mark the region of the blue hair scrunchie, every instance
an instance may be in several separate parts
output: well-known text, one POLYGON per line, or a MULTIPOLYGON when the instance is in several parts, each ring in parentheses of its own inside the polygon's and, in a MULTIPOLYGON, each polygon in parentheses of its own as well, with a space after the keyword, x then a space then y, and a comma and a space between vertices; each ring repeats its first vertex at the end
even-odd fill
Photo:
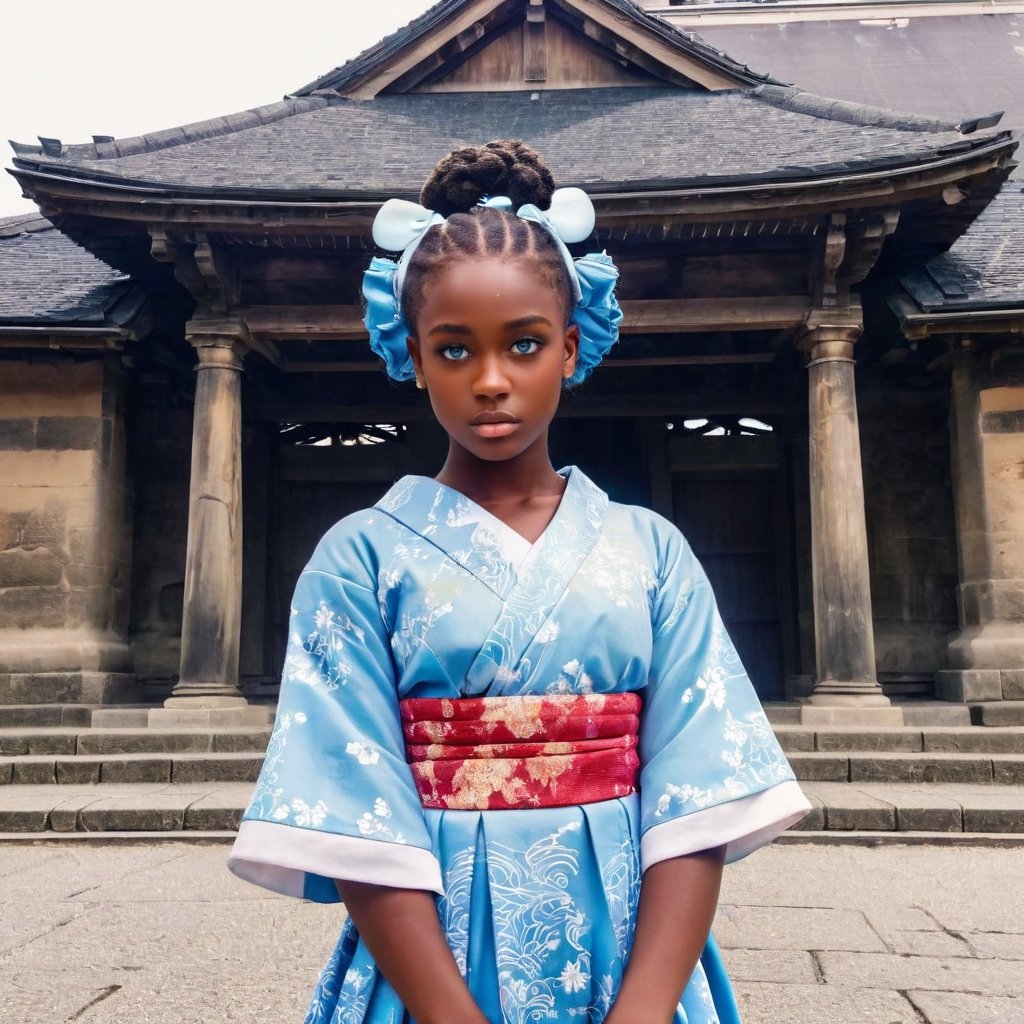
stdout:
MULTIPOLYGON (((616 342, 622 314, 614 292, 619 272, 606 252, 594 252, 573 260, 563 239, 582 240, 593 228, 593 208, 588 197, 579 189, 556 190, 551 210, 541 211, 531 204, 521 207, 517 215, 542 227, 554 240, 568 267, 576 300, 568 321, 580 327, 576 370, 563 386, 572 387, 583 382, 616 342)), ((429 228, 442 221, 438 214, 403 200, 389 200, 379 213, 374 227, 375 239, 386 248, 406 247, 399 262, 375 256, 364 274, 362 288, 366 309, 363 321, 368 331, 371 349, 384 361, 387 374, 396 381, 414 380, 415 372, 406 342, 411 333, 401 310, 400 291, 404 281, 404 267, 429 228)), ((492 197, 483 204, 511 210, 511 202, 505 197, 492 197)))

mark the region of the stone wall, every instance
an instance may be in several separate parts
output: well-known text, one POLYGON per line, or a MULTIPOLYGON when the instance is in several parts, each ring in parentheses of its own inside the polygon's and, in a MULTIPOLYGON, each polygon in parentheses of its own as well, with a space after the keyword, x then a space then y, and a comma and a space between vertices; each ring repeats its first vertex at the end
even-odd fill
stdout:
POLYGON ((124 372, 116 356, 76 360, 0 362, 0 674, 125 672, 129 667, 127 637, 131 520, 125 490, 124 372))
POLYGON ((957 545, 950 461, 949 400, 946 390, 910 391, 887 386, 882 382, 869 382, 858 393, 877 670, 883 679, 904 676, 931 676, 946 665, 946 636, 956 628, 957 545))
POLYGON ((130 631, 133 667, 141 682, 161 692, 147 695, 159 700, 169 692, 179 672, 187 531, 192 420, 192 407, 174 401, 165 386, 141 382, 133 392, 130 409, 129 476, 132 484, 135 526, 130 631))

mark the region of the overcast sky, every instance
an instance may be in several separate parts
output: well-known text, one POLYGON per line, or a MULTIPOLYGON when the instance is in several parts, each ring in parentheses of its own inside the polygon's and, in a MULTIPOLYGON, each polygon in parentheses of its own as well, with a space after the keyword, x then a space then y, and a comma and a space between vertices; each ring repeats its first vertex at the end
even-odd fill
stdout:
MULTIPOLYGON (((0 144, 4 148, 3 167, 9 167, 14 154, 2 139, 35 144, 37 136, 57 137, 66 143, 88 142, 93 134, 127 137, 242 110, 277 100, 365 49, 431 6, 432 0, 286 0, 178 0, 173 5, 149 0, 52 0, 44 5, 7 4, 3 19, 3 44, 0 50, 0 144)), ((9 173, 0 174, 0 216, 34 211, 9 173)))

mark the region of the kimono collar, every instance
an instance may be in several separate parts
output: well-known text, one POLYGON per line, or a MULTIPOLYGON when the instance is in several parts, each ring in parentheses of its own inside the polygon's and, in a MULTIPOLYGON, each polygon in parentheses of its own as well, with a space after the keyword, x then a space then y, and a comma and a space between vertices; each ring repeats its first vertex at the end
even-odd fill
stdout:
POLYGON ((602 526, 608 501, 607 495, 574 465, 558 471, 567 478, 567 486, 554 516, 542 535, 533 545, 478 504, 456 490, 427 477, 412 475, 403 477, 377 502, 376 507, 440 549, 502 598, 506 598, 517 581, 516 566, 530 547, 555 545, 563 551, 586 547, 579 560, 590 550, 602 526))

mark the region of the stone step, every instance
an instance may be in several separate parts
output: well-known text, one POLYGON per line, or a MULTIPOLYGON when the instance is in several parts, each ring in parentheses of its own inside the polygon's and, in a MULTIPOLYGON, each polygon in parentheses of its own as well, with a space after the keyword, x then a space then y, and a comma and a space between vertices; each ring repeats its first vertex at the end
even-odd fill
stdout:
MULTIPOLYGON (((0 785, 95 783, 187 783, 240 781, 255 782, 264 756, 259 751, 231 753, 187 753, 171 751, 164 753, 140 753, 92 755, 26 755, 0 757, 0 785)), ((854 782, 878 782, 930 784, 951 782, 996 785, 1024 785, 1024 755, 897 753, 853 753, 815 752, 789 754, 789 759, 799 781, 854 782)))
MULTIPOLYGON (((913 700, 894 699, 892 704, 903 712, 904 725, 908 727, 970 727, 972 723, 970 708, 965 704, 945 701, 917 699, 913 700)), ((770 702, 763 704, 766 715, 773 725, 799 725, 802 705, 797 702, 770 702)))
POLYGON ((1024 701, 1007 701, 982 702, 970 705, 970 714, 973 724, 988 727, 1024 726, 1024 701))
POLYGON ((47 755, 106 755, 110 754, 235 752, 264 753, 270 736, 271 729, 245 727, 206 729, 106 729, 54 727, 50 728, 0 728, 0 756, 47 755))
POLYGON ((814 726, 778 725, 773 728, 784 750, 792 753, 817 751, 840 752, 876 752, 982 753, 1003 754, 1024 753, 1024 727, 1015 726, 997 727, 923 727, 849 728, 814 726))
POLYGON ((256 782, 264 755, 259 752, 228 753, 113 754, 101 756, 76 755, 62 756, 29 756, 0 757, 0 785, 165 783, 256 782))
MULTIPOLYGON (((21 785, 0 786, 0 833, 47 835, 88 832, 165 833, 171 831, 212 831, 236 829, 252 792, 251 782, 209 782, 201 783, 21 785)), ((802 785, 815 809, 791 831, 813 833, 854 833, 858 832, 1011 835, 1024 835, 1024 787, 950 783, 927 785, 904 784, 807 782, 802 785)))
POLYGON ((889 783, 855 783, 807 782, 801 786, 815 808, 794 830, 858 831, 964 833, 1024 833, 1024 786, 1001 786, 948 783, 925 785, 889 783))
POLYGON ((1024 754, 952 753, 901 753, 881 752, 859 753, 837 752, 812 752, 808 753, 790 753, 788 757, 797 778, 803 782, 898 783, 920 784, 967 783, 986 785, 1024 785, 1024 754))

